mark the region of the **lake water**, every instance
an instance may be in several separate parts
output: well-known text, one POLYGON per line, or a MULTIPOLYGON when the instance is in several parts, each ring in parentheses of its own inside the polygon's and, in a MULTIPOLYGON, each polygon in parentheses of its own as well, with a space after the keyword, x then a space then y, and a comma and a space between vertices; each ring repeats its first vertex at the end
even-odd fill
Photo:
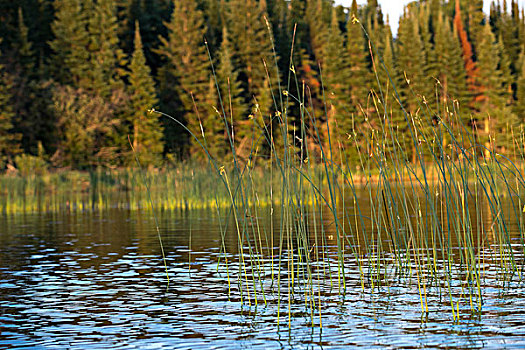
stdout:
MULTIPOLYGON (((500 282, 497 270, 487 268, 484 280, 484 295, 482 312, 472 313, 467 300, 459 305, 460 320, 454 322, 447 295, 428 294, 429 312, 423 314, 417 285, 400 281, 387 286, 362 289, 356 262, 349 257, 345 263, 346 295, 342 298, 337 287, 337 269, 335 264, 317 264, 312 271, 333 270, 333 280, 316 279, 316 295, 312 298, 305 290, 288 291, 288 270, 281 270, 281 295, 275 293, 277 282, 261 286, 256 306, 254 294, 241 300, 235 277, 239 270, 234 264, 236 252, 236 232, 227 232, 224 243, 230 253, 230 271, 226 273, 224 261, 219 265, 221 237, 217 216, 207 211, 176 211, 159 213, 159 219, 170 278, 167 283, 153 217, 150 212, 114 209, 98 212, 69 212, 0 216, 0 348, 63 349, 119 348, 128 349, 212 349, 226 348, 249 349, 384 348, 525 348, 525 288, 517 281, 500 282), (317 304, 312 308, 305 307, 305 301, 317 304), (229 295, 228 276, 231 282, 229 295)), ((262 274, 270 280, 270 264, 278 264, 275 250, 273 262, 266 253, 260 263, 262 274)), ((296 278, 301 279, 299 264, 296 278)))

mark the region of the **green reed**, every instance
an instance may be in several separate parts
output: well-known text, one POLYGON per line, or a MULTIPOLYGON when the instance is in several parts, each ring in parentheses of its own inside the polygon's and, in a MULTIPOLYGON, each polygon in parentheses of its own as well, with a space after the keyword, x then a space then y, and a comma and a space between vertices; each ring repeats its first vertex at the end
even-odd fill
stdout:
MULTIPOLYGON (((221 240, 217 271, 226 271, 228 296, 250 306, 273 304, 277 306, 279 323, 284 309, 290 326, 295 303, 303 303, 314 325, 316 318, 322 326, 323 295, 334 292, 343 299, 349 288, 372 294, 400 285, 417 288, 423 315, 430 311, 429 298, 437 296, 448 303, 453 320, 459 320, 464 305, 473 313, 481 312, 489 270, 495 269, 502 287, 522 277, 524 240, 524 133, 513 129, 515 146, 507 156, 497 153, 495 142, 479 144, 473 131, 462 123, 457 104, 450 98, 430 107, 422 97, 419 103, 419 113, 411 114, 404 109, 395 83, 390 79, 390 87, 381 87, 370 95, 372 107, 362 111, 366 127, 348 131, 348 139, 332 129, 338 124, 327 122, 326 133, 319 129, 320 120, 330 120, 327 101, 322 112, 309 103, 308 89, 295 75, 292 51, 287 82, 271 82, 275 114, 267 116, 258 111, 251 120, 254 131, 248 156, 243 159, 237 155, 236 145, 230 135, 235 127, 227 117, 222 102, 218 109, 230 147, 229 159, 216 159, 210 154, 205 133, 198 135, 186 130, 201 147, 207 163, 181 163, 169 169, 147 171, 143 180, 136 169, 97 169, 90 172, 72 172, 25 178, 4 176, 0 178, 0 210, 7 213, 49 210, 102 210, 123 205, 131 209, 148 209, 148 196, 154 210, 187 210, 201 208, 212 208, 219 221, 221 240), (392 120, 394 113, 401 113, 411 138, 403 138, 392 120), (230 231, 238 238, 234 251, 228 251, 225 238, 230 231), (292 117, 299 122, 300 128, 290 125, 292 117), (269 228, 262 221, 264 215, 270 218, 269 228), (293 103, 298 116, 289 115, 293 103), (258 157, 261 150, 267 152, 268 158, 258 157), (299 92, 296 97, 290 93, 292 87, 299 92), (395 112, 389 103, 401 106, 395 112), (348 150, 357 155, 350 160, 348 150)), ((152 110, 184 128, 184 123, 171 116, 152 110)), ((371 42, 371 51, 382 61, 371 42)))

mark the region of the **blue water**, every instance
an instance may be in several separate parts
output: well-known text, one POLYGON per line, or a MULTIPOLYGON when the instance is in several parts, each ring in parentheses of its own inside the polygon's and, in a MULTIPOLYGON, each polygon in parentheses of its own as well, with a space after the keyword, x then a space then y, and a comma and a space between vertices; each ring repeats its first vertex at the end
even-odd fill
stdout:
MULTIPOLYGON (((221 236, 217 220, 211 214, 182 212, 161 214, 160 224, 165 247, 170 283, 167 282, 153 219, 149 213, 123 210, 111 210, 98 213, 61 213, 6 216, 0 217, 0 348, 35 349, 162 349, 285 349, 410 348, 525 348, 525 290, 516 278, 504 283, 498 271, 488 265, 484 277, 483 306, 481 312, 473 312, 467 296, 459 297, 461 289, 456 285, 453 296, 459 298, 459 320, 454 321, 446 289, 434 287, 428 294, 429 313, 422 312, 419 290, 413 279, 402 279, 374 288, 367 282, 363 292, 356 261, 349 257, 345 263, 346 293, 343 298, 338 288, 336 265, 327 260, 313 265, 315 297, 303 288, 288 292, 289 273, 282 261, 280 293, 277 288, 278 264, 274 254, 274 282, 272 286, 272 261, 268 254, 262 257, 260 273, 266 277, 254 288, 258 293, 256 298, 252 287, 237 283, 239 269, 235 234, 226 234, 225 244, 230 252, 228 272, 220 250, 221 236), (321 271, 332 271, 332 279, 315 277, 321 271), (239 288, 244 288, 242 302, 239 288), (252 289, 249 297, 245 289, 252 289)), ((298 281, 306 276, 298 268, 295 277, 298 281)))

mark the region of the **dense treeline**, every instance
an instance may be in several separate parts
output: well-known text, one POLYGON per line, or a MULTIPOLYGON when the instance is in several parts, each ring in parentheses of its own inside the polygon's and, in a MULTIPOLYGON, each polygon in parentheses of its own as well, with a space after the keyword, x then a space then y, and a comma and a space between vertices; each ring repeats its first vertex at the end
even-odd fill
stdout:
MULTIPOLYGON (((374 116, 385 112, 392 127, 382 129, 396 133, 396 142, 410 144, 409 126, 401 109, 407 112, 422 130, 435 127, 437 119, 454 113, 481 143, 493 142, 502 153, 511 148, 512 134, 519 134, 525 115, 525 16, 515 0, 493 3, 489 15, 482 13, 483 0, 437 0, 415 1, 406 7, 395 38, 377 0, 369 0, 366 5, 343 8, 328 0, 32 0, 11 1, 0 0, 0 169, 38 164, 83 169, 98 166, 126 166, 134 162, 129 141, 137 151, 142 163, 156 166, 200 154, 198 147, 181 127, 148 111, 153 108, 171 114, 203 139, 214 157, 228 158, 233 144, 239 157, 249 155, 254 138, 254 120, 261 121, 277 145, 285 137, 276 124, 286 116, 291 140, 301 142, 299 130, 317 130, 325 138, 330 128, 338 142, 356 143, 357 134, 378 124, 374 116), (316 118, 300 118, 305 109, 316 118), (422 116, 427 111, 436 119, 425 120, 422 116)), ((260 156, 268 151, 261 142, 260 156)))

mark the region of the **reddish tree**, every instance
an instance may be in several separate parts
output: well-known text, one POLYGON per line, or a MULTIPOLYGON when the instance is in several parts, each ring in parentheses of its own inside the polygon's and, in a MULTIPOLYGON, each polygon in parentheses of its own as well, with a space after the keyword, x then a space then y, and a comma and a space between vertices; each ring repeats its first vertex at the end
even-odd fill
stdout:
POLYGON ((470 42, 466 31, 464 27, 463 22, 461 18, 461 13, 459 0, 456 0, 455 5, 455 10, 454 25, 458 34, 461 44, 462 50, 462 54, 467 75, 467 83, 469 90, 474 96, 474 102, 479 95, 479 88, 477 85, 479 73, 476 63, 473 60, 473 55, 472 46, 470 42))

